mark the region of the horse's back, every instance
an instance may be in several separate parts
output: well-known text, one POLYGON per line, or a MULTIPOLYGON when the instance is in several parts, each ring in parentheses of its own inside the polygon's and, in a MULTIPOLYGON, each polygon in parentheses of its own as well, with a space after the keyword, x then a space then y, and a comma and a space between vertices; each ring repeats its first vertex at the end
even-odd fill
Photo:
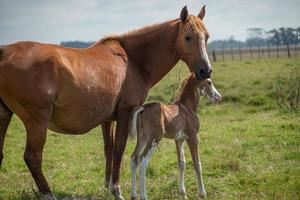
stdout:
POLYGON ((39 111, 44 112, 46 106, 51 106, 50 127, 61 132, 66 132, 83 133, 94 127, 107 118, 112 114, 123 82, 126 74, 126 63, 124 63, 124 58, 119 56, 118 47, 101 45, 97 48, 78 49, 66 48, 56 45, 52 45, 33 42, 20 42, 0 47, 0 97, 8 106, 14 112, 21 118, 26 118, 30 115, 36 115, 39 111))

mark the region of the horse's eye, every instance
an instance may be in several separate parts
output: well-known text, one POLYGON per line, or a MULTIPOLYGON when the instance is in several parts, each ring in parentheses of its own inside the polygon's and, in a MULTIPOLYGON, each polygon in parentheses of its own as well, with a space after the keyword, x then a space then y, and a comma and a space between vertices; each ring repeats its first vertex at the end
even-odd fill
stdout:
POLYGON ((188 41, 190 41, 191 40, 191 36, 185 36, 185 40, 188 41))
POLYGON ((208 81, 208 85, 211 85, 211 83, 212 82, 208 81))

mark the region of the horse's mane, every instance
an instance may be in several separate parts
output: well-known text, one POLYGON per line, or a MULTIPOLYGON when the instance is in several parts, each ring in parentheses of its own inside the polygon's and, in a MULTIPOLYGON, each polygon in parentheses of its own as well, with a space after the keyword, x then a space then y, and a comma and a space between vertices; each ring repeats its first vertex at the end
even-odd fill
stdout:
POLYGON ((152 34, 150 33, 156 33, 159 29, 159 31, 163 31, 171 25, 177 22, 180 19, 176 19, 174 20, 170 20, 162 23, 158 23, 151 25, 146 26, 141 28, 132 30, 128 32, 118 35, 109 35, 101 39, 100 39, 99 43, 101 43, 112 40, 117 40, 121 42, 127 39, 136 40, 140 38, 152 37, 151 36, 152 34))

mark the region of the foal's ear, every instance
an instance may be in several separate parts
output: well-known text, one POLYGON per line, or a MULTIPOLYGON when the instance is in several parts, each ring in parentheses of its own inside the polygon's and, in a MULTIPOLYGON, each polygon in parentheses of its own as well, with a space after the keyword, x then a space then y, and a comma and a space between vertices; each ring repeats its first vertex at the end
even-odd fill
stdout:
POLYGON ((206 10, 205 12, 206 5, 204 5, 201 9, 199 14, 198 15, 198 16, 202 21, 203 19, 205 15, 206 10))
POLYGON ((181 11, 180 16, 182 22, 185 22, 188 16, 188 13, 187 6, 184 6, 181 11))

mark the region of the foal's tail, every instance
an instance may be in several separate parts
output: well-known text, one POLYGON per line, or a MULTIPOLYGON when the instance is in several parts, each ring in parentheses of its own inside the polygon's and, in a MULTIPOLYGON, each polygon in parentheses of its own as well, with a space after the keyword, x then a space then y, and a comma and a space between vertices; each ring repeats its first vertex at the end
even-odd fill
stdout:
POLYGON ((129 136, 132 140, 133 139, 135 138, 137 134, 138 118, 139 114, 144 110, 144 107, 137 107, 132 111, 131 116, 129 122, 129 136))

